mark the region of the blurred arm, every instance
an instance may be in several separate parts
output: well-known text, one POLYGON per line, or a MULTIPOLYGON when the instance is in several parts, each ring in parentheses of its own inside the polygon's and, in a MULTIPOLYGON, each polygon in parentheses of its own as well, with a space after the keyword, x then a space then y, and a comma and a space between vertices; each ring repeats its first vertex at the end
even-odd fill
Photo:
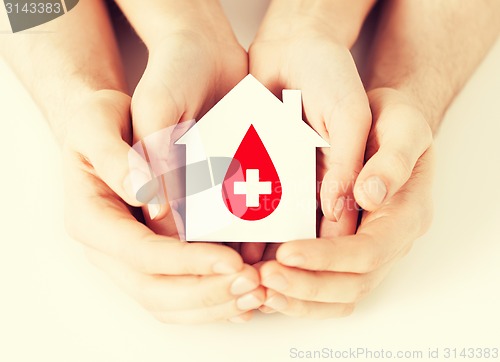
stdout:
POLYGON ((384 87, 394 88, 407 94, 424 115, 435 132, 447 108, 497 38, 500 30, 500 2, 496 0, 481 0, 475 1, 457 0, 437 1, 433 0, 411 1, 388 0, 384 5, 375 42, 371 72, 368 84, 369 89, 384 87))
MULTIPOLYGON (((105 7, 101 0, 87 0, 81 2, 70 12, 48 23, 39 26, 30 32, 10 34, 0 36, 0 53, 22 81, 42 111, 60 142, 64 136, 67 120, 85 97, 98 90, 107 89, 125 91, 126 87, 117 47, 105 7)), ((5 18, 1 28, 9 28, 5 18)))

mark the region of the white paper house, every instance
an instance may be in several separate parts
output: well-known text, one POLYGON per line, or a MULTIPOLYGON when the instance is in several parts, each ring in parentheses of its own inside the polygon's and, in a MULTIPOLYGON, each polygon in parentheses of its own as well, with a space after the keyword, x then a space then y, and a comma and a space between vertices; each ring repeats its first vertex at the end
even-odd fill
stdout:
MULTIPOLYGON (((302 109, 301 94, 300 90, 283 90, 283 103, 250 74, 238 84, 217 104, 175 143, 186 145, 186 182, 187 186, 185 224, 186 241, 276 242, 282 242, 296 239, 316 237, 316 148, 330 146, 302 120, 302 109), (222 171, 219 164, 216 168, 213 160, 230 159, 234 156, 246 134, 252 128, 258 134, 270 158, 279 177, 281 197, 277 206, 269 215, 261 219, 249 220, 236 215, 229 210, 224 200, 222 183, 227 170, 227 162, 222 171), (200 187, 201 192, 189 192, 189 184, 202 182, 203 176, 200 167, 188 167, 194 164, 205 165, 210 179, 210 187, 200 187)), ((232 186, 230 179, 226 185, 231 185, 235 194, 242 195, 246 207, 256 207, 270 192, 271 183, 262 177, 257 167, 245 170, 241 169, 237 170, 240 180, 232 186)), ((254 161, 258 163, 262 158, 256 150, 254 161)), ((252 149, 246 153, 247 157, 254 157, 252 149)))

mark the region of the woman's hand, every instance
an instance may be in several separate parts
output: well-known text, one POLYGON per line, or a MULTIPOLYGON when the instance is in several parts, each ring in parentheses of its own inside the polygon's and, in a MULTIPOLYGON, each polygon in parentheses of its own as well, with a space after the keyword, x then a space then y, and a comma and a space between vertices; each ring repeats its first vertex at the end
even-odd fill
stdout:
MULTIPOLYGON (((197 323, 228 319, 243 321, 251 318, 251 310, 259 307, 265 298, 256 269, 243 264, 241 257, 233 250, 221 245, 197 243, 189 244, 177 239, 175 225, 171 217, 165 219, 170 236, 157 235, 134 217, 131 209, 123 200, 132 205, 142 205, 136 200, 129 175, 136 175, 130 169, 130 155, 134 153, 127 142, 131 137, 130 120, 130 97, 117 91, 99 91, 86 99, 71 121, 67 125, 67 137, 64 144, 64 160, 66 207, 66 224, 70 235, 84 244, 89 259, 109 275, 159 320, 171 323, 197 323)), ((147 167, 136 154, 136 172, 142 172, 141 167, 147 167)))
POLYGON ((360 174, 354 190, 360 204, 364 203, 363 184, 371 177, 378 177, 387 186, 388 194, 381 206, 374 211, 363 211, 362 220, 355 235, 343 236, 338 232, 336 225, 326 218, 322 219, 319 239, 294 241, 281 245, 276 254, 276 260, 263 263, 260 267, 262 284, 267 288, 267 297, 263 312, 278 311, 287 315, 323 318, 341 316, 351 313, 356 303, 364 297, 382 281, 395 263, 408 252, 414 241, 428 229, 432 217, 431 182, 433 173, 432 134, 424 116, 400 93, 391 89, 374 89, 369 95, 374 121, 367 145, 367 162, 360 174))
POLYGON ((175 1, 151 1, 146 8, 142 3, 127 0, 119 0, 120 5, 145 42, 150 52, 147 67, 132 97, 132 109, 133 141, 135 145, 141 142, 151 166, 152 176, 161 181, 157 195, 149 201, 147 225, 163 234, 162 219, 169 215, 170 209, 166 190, 175 186, 166 184, 166 180, 160 176, 172 170, 169 158, 174 140, 173 129, 180 122, 197 120, 248 74, 248 58, 246 52, 237 41, 229 23, 217 1, 207 1, 191 0, 181 2, 175 1), (151 27, 157 21, 156 28, 151 27))
MULTIPOLYGON (((362 167, 367 139, 371 124, 371 115, 365 91, 349 49, 356 37, 361 23, 370 7, 369 1, 346 7, 339 1, 319 1, 313 6, 306 1, 295 0, 290 2, 277 0, 273 2, 249 51, 251 73, 279 97, 282 89, 298 89, 302 91, 305 120, 325 139, 331 143, 330 149, 322 149, 318 161, 318 181, 322 182, 320 194, 321 206, 325 218, 335 222, 336 233, 342 235, 352 234, 355 230, 358 214, 353 195, 353 186, 362 167)), ((264 252, 265 245, 248 245, 240 247, 245 260, 258 261, 270 250, 264 252)), ((269 245, 269 249, 274 250, 276 245, 269 245)))

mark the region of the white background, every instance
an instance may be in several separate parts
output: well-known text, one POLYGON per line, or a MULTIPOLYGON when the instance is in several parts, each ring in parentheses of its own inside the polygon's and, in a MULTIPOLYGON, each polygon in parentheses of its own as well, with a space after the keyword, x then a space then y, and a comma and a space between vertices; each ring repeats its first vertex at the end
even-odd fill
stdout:
MULTIPOLYGON (((4 64, 0 62, 0 116, 2 128, 0 147, 1 176, 0 243, 0 361, 138 362, 143 361, 290 361, 290 348, 315 349, 326 347, 338 349, 365 347, 375 350, 421 349, 425 351, 429 348, 500 347, 500 154, 498 150, 500 131, 500 43, 497 43, 450 109, 436 141, 438 159, 434 190, 435 198, 435 216, 433 226, 379 288, 361 303, 353 315, 345 319, 320 321, 292 319, 278 315, 258 315, 251 323, 240 325, 225 323, 196 326, 163 325, 153 319, 84 259, 80 246, 66 235, 63 227, 62 190, 60 154, 38 110, 22 87, 4 64)), ((265 2, 238 2, 227 0, 225 4, 244 44, 248 43, 265 8, 265 2)))

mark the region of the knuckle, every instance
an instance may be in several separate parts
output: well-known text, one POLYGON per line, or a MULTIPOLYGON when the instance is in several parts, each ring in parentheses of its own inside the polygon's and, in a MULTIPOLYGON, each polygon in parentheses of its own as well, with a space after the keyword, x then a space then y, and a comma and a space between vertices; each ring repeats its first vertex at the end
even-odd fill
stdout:
POLYGON ((314 282, 307 285, 305 293, 305 299, 312 300, 318 300, 320 296, 321 292, 321 288, 320 287, 317 283, 314 282))
POLYGON ((202 256, 201 254, 201 250, 192 244, 182 242, 177 245, 179 251, 178 254, 178 260, 180 263, 180 273, 190 275, 196 275, 200 274, 200 267, 198 262, 195 261, 203 259, 198 257, 198 255, 202 256))
POLYGON ((367 243, 364 248, 362 253, 360 253, 360 259, 357 272, 361 274, 366 274, 375 271, 381 267, 384 263, 385 259, 381 252, 381 248, 371 237, 371 242, 367 243))
POLYGON ((355 308, 356 305, 353 303, 349 303, 351 304, 345 304, 341 310, 339 314, 339 317, 346 317, 350 315, 354 312, 355 308))
POLYGON ((412 127, 425 149, 426 149, 432 144, 433 140, 433 134, 432 129, 428 121, 422 112, 412 106, 410 112, 413 112, 414 116, 407 119, 413 120, 412 127))
POLYGON ((424 120, 423 131, 423 135, 424 145, 426 149, 432 145, 434 138, 434 136, 431 128, 428 123, 424 120))
POLYGON ((411 176, 413 168, 407 158, 403 154, 400 150, 396 150, 391 152, 386 155, 388 164, 393 175, 398 182, 403 183, 411 176))
POLYGON ((365 273, 369 273, 375 271, 380 268, 383 264, 384 263, 384 259, 380 254, 376 253, 370 256, 369 256, 365 262, 365 270, 364 268, 365 273))
POLYGON ((212 290, 209 291, 199 296, 200 302, 204 309, 205 308, 210 309, 214 306, 220 303, 220 301, 216 291, 212 290))
POLYGON ((323 244, 324 246, 324 253, 322 257, 318 258, 317 262, 318 262, 319 266, 318 270, 328 271, 332 271, 337 268, 338 260, 332 256, 332 251, 338 250, 339 246, 338 239, 334 237, 325 239, 323 244))
POLYGON ((313 313, 312 302, 307 302, 298 300, 297 299, 293 305, 292 312, 296 317, 303 318, 309 317, 313 315, 313 313))
POLYGON ((338 119, 337 115, 341 112, 349 112, 350 117, 341 117, 343 122, 348 122, 348 120, 354 120, 350 126, 361 132, 363 131, 367 131, 372 122, 372 113, 366 96, 361 87, 353 89, 340 97, 334 102, 330 103, 329 107, 326 108, 325 113, 325 119, 330 121, 338 119))
POLYGON ((357 276, 356 285, 353 301, 354 302, 358 302, 371 292, 373 283, 371 279, 370 274, 365 274, 357 276))

